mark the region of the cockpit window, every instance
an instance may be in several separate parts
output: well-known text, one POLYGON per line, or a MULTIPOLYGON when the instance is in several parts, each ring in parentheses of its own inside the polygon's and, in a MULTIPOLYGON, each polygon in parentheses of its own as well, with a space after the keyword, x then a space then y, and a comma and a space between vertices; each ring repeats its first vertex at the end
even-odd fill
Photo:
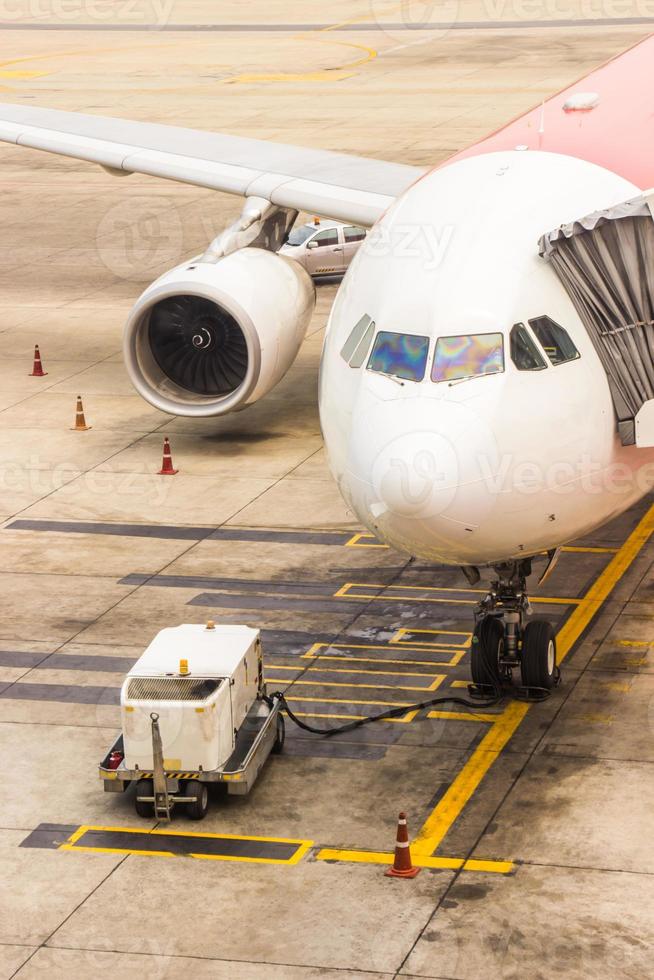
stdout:
POLYGON ((352 368, 360 368, 367 356, 374 332, 375 325, 371 318, 365 314, 355 325, 345 343, 341 351, 341 355, 349 364, 352 368))
POLYGON ((580 355, 567 331, 548 316, 542 316, 529 320, 529 324, 552 364, 557 365, 571 360, 578 359, 580 355))
POLYGON ((362 338, 350 360, 350 367, 355 368, 360 368, 366 360, 375 330, 375 322, 371 320, 362 338))
POLYGON ((547 365, 525 325, 519 322, 513 326, 510 336, 510 349, 511 359, 519 371, 534 371, 546 369, 547 365))
POLYGON ((437 382, 460 380, 477 376, 504 372, 503 337, 501 333, 483 334, 446 337, 438 338, 431 375, 432 381, 437 382))
POLYGON ((416 335, 408 335, 381 331, 376 338, 372 353, 368 362, 367 368, 372 371, 395 376, 399 378, 414 381, 421 381, 425 374, 430 338, 416 335))

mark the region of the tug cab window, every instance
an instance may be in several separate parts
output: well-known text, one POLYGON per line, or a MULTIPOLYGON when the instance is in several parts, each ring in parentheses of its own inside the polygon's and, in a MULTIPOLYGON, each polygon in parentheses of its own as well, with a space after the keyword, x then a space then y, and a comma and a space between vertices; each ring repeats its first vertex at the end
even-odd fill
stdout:
POLYGON ((349 364, 351 368, 357 368, 361 367, 367 357, 374 332, 375 326, 375 322, 367 315, 365 314, 355 325, 345 343, 341 351, 341 355, 349 364))
POLYGON ((542 316, 528 320, 530 325, 551 363, 557 365, 572 360, 578 359, 580 355, 567 331, 548 316, 542 316))
POLYGON ((546 369, 547 364, 524 324, 518 323, 513 326, 510 336, 510 356, 518 371, 536 371, 546 369))
POLYGON ((429 347, 429 338, 416 335, 408 335, 384 331, 380 331, 376 338, 372 353, 367 365, 368 370, 397 377, 397 378, 419 382, 424 378, 429 347))
POLYGON ((431 375, 432 382, 449 382, 491 374, 502 373, 504 369, 503 337, 501 333, 483 334, 446 337, 438 338, 431 375))

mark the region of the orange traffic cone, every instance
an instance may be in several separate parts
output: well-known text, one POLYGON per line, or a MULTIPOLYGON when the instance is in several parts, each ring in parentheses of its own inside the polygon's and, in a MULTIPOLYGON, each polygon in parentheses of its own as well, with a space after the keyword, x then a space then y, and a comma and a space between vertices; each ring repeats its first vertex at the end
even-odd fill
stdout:
POLYGON ((92 427, 85 423, 85 418, 81 396, 77 395, 77 399, 76 414, 75 425, 71 428, 75 431, 84 431, 88 430, 92 427))
POLYGON ((42 377, 48 375, 43 369, 40 353, 38 345, 35 345, 34 359, 33 366, 33 370, 29 376, 38 377, 42 377))
POLYGON ((174 475, 178 473, 178 470, 173 468, 172 458, 169 440, 166 436, 164 439, 163 452, 163 457, 162 466, 159 472, 159 475, 174 475))
POLYGON ((412 862, 409 843, 406 813, 400 812, 399 817, 393 866, 385 872, 386 876, 406 878, 413 878, 419 873, 420 868, 412 866, 412 862))

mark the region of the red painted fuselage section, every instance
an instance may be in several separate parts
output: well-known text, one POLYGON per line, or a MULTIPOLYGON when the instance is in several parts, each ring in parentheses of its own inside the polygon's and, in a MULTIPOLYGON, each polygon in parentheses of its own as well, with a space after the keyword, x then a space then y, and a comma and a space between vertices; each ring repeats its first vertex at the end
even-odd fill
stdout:
POLYGON ((654 187, 654 35, 649 37, 530 111, 448 160, 446 164, 482 153, 514 149, 518 146, 572 156, 589 161, 622 176, 644 190, 654 187), (564 105, 569 98, 579 93, 595 93, 600 97, 596 108, 566 112, 564 105))

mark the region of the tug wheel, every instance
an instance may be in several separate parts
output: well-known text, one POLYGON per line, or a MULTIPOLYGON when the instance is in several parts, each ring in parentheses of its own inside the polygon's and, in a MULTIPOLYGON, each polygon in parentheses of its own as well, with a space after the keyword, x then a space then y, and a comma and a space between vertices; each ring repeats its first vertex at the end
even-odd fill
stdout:
POLYGON ((153 802, 144 802, 139 800, 137 796, 147 796, 154 797, 154 790, 153 781, 149 779, 139 779, 136 785, 135 808, 136 813, 140 818, 151 819, 154 811, 154 806, 153 802))
POLYGON ((487 616, 476 625, 473 635, 471 650, 471 674, 474 685, 496 686, 499 682, 500 676, 499 659, 502 652, 504 637, 504 629, 501 620, 495 617, 487 616))
POLYGON ((182 791, 184 796, 189 797, 194 797, 192 802, 184 804, 184 809, 189 819, 197 821, 203 819, 208 811, 209 801, 208 789, 207 784, 196 780, 188 780, 182 784, 182 791))
POLYGON ((521 658, 521 675, 522 683, 525 687, 550 689, 555 686, 557 677, 556 650, 556 641, 552 625, 547 620, 533 620, 526 626, 523 636, 521 658))
POLYGON ((285 723, 283 715, 280 712, 277 716, 277 722, 275 740, 271 751, 275 754, 279 754, 282 752, 285 740, 285 723))

